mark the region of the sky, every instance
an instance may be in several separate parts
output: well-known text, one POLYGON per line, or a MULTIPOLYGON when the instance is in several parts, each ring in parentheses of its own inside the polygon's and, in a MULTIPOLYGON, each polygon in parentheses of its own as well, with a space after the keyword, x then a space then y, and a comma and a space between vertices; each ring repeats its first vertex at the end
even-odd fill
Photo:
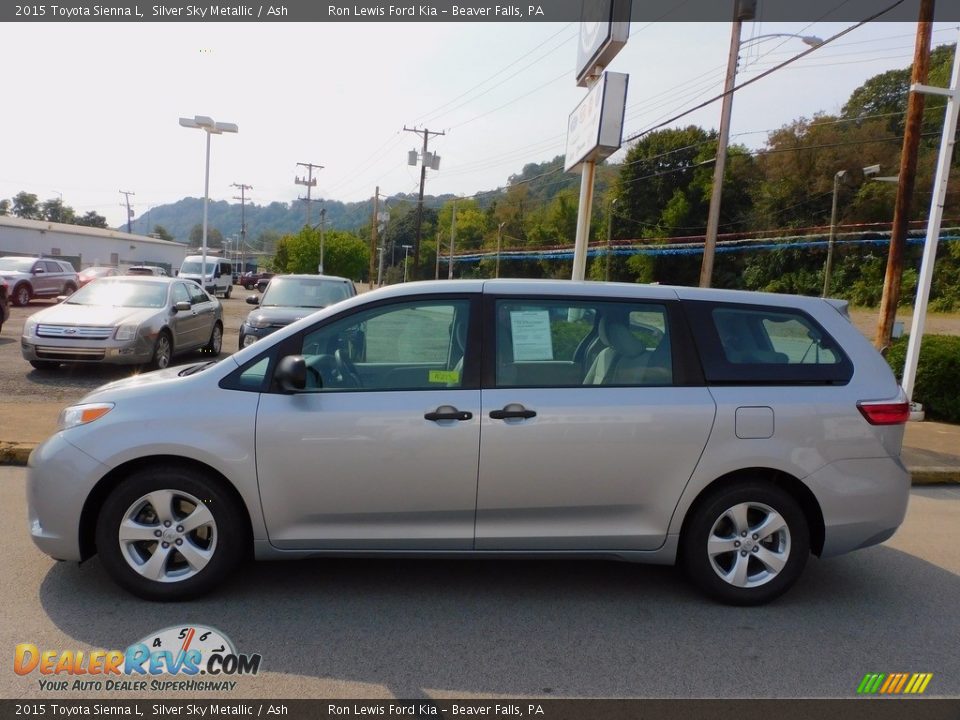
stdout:
MULTIPOLYGON (((239 125, 239 133, 211 137, 210 200, 230 200, 240 192, 231 183, 252 185, 247 197, 257 205, 293 201, 306 190, 293 182, 306 171, 297 162, 322 165, 312 196, 344 201, 370 199, 377 185, 384 194, 417 192, 420 169, 407 165, 407 152, 423 142, 403 126, 446 133, 430 139, 430 150, 441 155, 440 171, 428 171, 427 193, 467 195, 502 186, 527 163, 542 162, 564 153, 567 117, 587 92, 575 84, 574 71, 579 23, 277 23, 160 23, 8 24, 0 33, 0 66, 5 69, 4 111, 0 115, 0 199, 27 190, 43 200, 59 197, 80 214, 94 209, 116 227, 127 221, 121 190, 135 193, 130 199, 138 219, 155 206, 204 195, 204 132, 180 127, 177 118, 204 115, 239 125)), ((854 89, 876 73, 910 65, 916 25, 876 22, 853 31, 735 94, 730 141, 762 148, 768 131, 817 112, 837 113, 854 89)), ((729 23, 633 23, 629 41, 606 69, 629 74, 624 137, 642 131, 721 92, 730 40, 729 23)), ((759 37, 780 32, 829 38, 851 23, 747 23, 743 27, 738 81, 743 81, 808 48, 795 37, 759 37)), ((674 123, 718 127, 719 101, 674 123)), ((957 27, 940 22, 934 25, 933 46, 957 41, 957 27)), ((146 220, 133 231, 148 232, 146 220)))

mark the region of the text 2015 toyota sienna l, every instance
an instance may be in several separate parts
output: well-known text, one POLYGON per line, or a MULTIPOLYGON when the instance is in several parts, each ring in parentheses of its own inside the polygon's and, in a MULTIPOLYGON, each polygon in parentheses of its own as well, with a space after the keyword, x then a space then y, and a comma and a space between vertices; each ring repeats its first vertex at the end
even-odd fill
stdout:
POLYGON ((910 479, 899 459, 907 402, 884 360, 831 302, 816 298, 639 285, 495 280, 405 284, 353 298, 316 313, 221 361, 165 370, 105 385, 62 413, 58 432, 35 450, 29 464, 29 527, 35 544, 57 560, 82 560, 97 552, 113 580, 140 597, 159 600, 185 599, 211 590, 249 553, 260 559, 387 553, 441 557, 594 557, 682 565, 696 586, 726 603, 752 604, 770 601, 795 583, 810 553, 828 557, 882 542, 893 534, 905 515, 910 479))

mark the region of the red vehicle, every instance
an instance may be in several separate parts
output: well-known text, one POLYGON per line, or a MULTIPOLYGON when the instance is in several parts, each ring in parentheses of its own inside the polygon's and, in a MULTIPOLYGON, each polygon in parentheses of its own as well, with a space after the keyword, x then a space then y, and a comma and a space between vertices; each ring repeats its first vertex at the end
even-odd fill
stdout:
POLYGON ((275 275, 271 272, 260 272, 256 273, 250 272, 246 272, 240 279, 240 283, 245 290, 250 290, 256 287, 258 288, 262 280, 264 284, 275 275))
POLYGON ((116 276, 120 274, 116 268, 105 266, 92 266, 81 271, 78 275, 78 281, 80 288, 93 280, 102 277, 116 276))

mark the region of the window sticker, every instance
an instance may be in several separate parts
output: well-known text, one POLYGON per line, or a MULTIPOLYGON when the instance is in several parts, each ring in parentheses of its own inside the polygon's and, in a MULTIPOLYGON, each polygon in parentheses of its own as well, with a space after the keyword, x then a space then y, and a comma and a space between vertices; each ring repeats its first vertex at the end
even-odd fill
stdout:
POLYGON ((432 384, 456 384, 460 382, 460 372, 457 370, 430 370, 428 374, 428 381, 432 384))
POLYGON ((513 347, 514 361, 526 361, 553 360, 553 351, 549 310, 518 310, 510 312, 512 341, 513 347))

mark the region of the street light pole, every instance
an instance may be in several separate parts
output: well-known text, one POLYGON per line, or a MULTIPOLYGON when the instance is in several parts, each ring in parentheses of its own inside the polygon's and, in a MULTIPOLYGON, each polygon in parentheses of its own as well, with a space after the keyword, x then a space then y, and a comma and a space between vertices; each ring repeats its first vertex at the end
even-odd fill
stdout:
POLYGON ((496 264, 495 269, 495 277, 499 279, 502 241, 502 231, 506 221, 499 223, 498 227, 497 244, 496 264))
POLYGON ((221 134, 225 132, 238 133, 238 127, 235 123, 216 122, 208 116, 196 116, 192 118, 179 118, 179 124, 184 127, 204 130, 206 134, 206 142, 204 196, 202 231, 202 247, 201 286, 206 289, 208 217, 209 189, 210 145, 210 135, 215 134, 221 134))
POLYGON ((404 258, 404 270, 403 283, 407 282, 408 259, 409 251, 413 246, 404 244, 402 246, 405 251, 404 258))
POLYGON ((612 223, 614 206, 617 202, 618 198, 613 198, 609 204, 607 223, 607 237, 605 277, 606 282, 610 280, 611 255, 612 235, 612 223))
POLYGON ((828 249, 824 274, 824 282, 823 286, 822 297, 827 297, 830 291, 834 249, 837 214, 839 181, 846 175, 847 170, 841 170, 835 173, 833 191, 830 231, 828 243, 828 249))

